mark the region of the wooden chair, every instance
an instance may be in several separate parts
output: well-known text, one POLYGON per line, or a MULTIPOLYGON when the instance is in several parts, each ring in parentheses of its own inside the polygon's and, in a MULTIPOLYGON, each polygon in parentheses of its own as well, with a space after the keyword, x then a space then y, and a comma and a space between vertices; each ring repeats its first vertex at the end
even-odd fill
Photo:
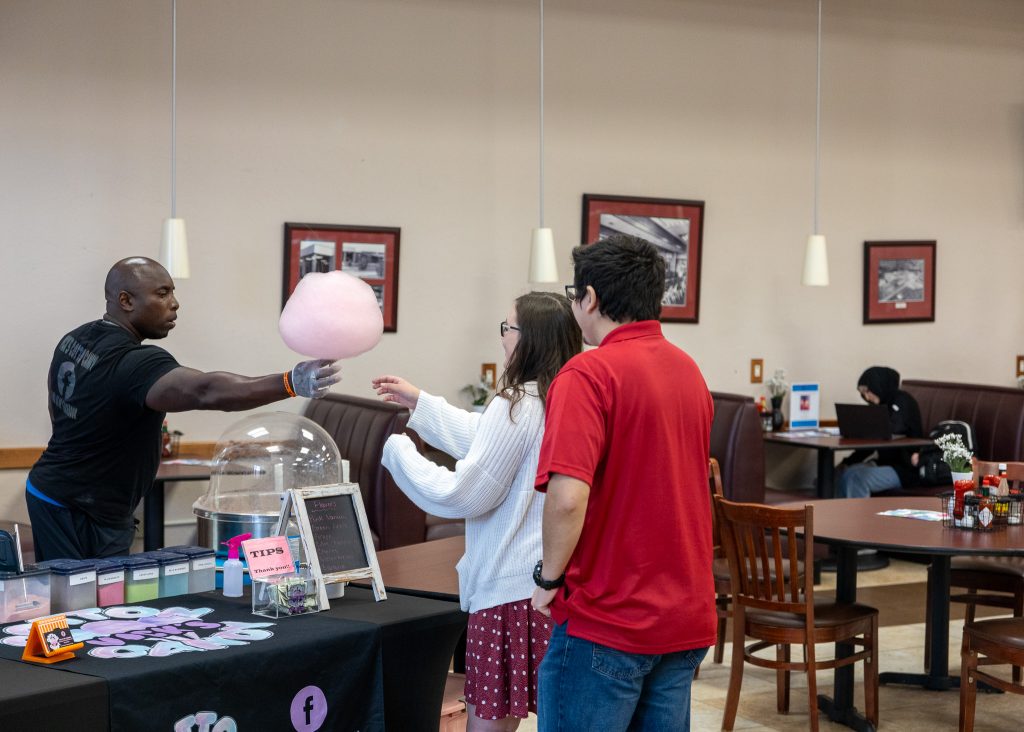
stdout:
POLYGON ((979 680, 1002 691, 1024 695, 1024 688, 1018 679, 1010 682, 980 670, 979 665, 1012 664, 1016 670, 1024 664, 1024 618, 1015 617, 981 621, 964 626, 961 657, 961 671, 959 730, 963 732, 973 732, 977 691, 977 684, 979 680))
POLYGON ((723 659, 727 622, 731 614, 730 607, 731 597, 730 572, 715 513, 714 504, 716 496, 724 498, 723 486, 718 461, 714 458, 709 459, 709 488, 711 493, 714 554, 713 566, 714 586, 716 598, 717 636, 713 659, 715 663, 722 663, 723 659))
MULTIPOLYGON (((950 601, 966 604, 965 623, 969 624, 975 622, 976 606, 1005 608, 1011 610, 1014 618, 1024 618, 1024 557, 960 557, 951 559, 950 591, 962 589, 967 591, 950 595, 950 601)), ((973 470, 976 481, 980 475, 998 474, 1000 465, 1006 464, 1007 478, 1012 487, 1024 487, 1024 462, 999 463, 975 460, 973 470)), ((1015 664, 1012 673, 1014 682, 1021 683, 1021 664, 1015 664)))
POLYGON ((808 674, 808 696, 811 730, 818 732, 816 673, 818 669, 833 669, 863 660, 865 664, 865 704, 867 719, 878 727, 877 610, 863 605, 814 601, 812 576, 801 573, 798 566, 800 547, 805 565, 813 559, 813 506, 806 506, 802 509, 783 509, 754 504, 738 504, 716 497, 715 509, 730 568, 733 616, 733 639, 731 673, 722 729, 730 731, 735 723, 745 663, 777 670, 777 706, 780 712, 788 712, 791 671, 802 671, 808 674), (843 659, 817 660, 815 654, 816 643, 848 643, 861 649, 843 659), (793 643, 803 646, 803 662, 791 661, 790 647, 793 643), (757 652, 776 646, 776 659, 757 656, 757 652), (797 531, 802 528, 804 542, 798 542, 797 531), (744 646, 748 637, 756 640, 750 646, 744 646))

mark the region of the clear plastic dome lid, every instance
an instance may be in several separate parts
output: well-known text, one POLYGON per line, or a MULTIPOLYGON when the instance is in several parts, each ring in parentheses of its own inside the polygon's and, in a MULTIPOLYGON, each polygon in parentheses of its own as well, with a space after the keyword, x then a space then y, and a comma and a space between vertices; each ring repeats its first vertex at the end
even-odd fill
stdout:
POLYGON ((248 416, 227 428, 216 444, 211 469, 210 487, 206 495, 195 501, 193 509, 198 516, 214 514, 279 515, 283 491, 290 489, 341 483, 342 460, 335 442, 323 428, 306 417, 286 412, 266 412, 248 416))

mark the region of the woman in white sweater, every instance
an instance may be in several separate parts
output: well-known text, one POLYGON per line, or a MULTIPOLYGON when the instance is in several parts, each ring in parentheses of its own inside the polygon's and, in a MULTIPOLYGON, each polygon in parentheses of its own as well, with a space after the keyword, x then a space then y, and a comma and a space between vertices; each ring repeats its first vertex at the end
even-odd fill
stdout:
POLYGON ((497 395, 482 414, 461 410, 393 375, 374 378, 373 385, 382 398, 412 409, 409 426, 428 442, 458 459, 453 472, 424 458, 406 435, 392 435, 384 446, 383 463, 402 490, 422 509, 437 516, 466 519, 466 552, 458 564, 461 606, 470 613, 466 655, 466 691, 470 730, 514 730, 529 711, 536 712, 536 675, 550 636, 550 621, 530 606, 533 564, 542 556, 541 528, 544 496, 533 489, 544 424, 544 401, 551 382, 563 364, 582 349, 582 338, 567 299, 558 293, 532 292, 518 298, 500 329, 506 360, 497 395))

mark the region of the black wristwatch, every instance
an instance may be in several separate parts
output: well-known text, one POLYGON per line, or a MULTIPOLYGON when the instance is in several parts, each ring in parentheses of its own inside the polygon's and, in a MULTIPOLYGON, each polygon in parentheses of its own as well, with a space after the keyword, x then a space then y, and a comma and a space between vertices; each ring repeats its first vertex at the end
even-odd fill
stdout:
POLYGON ((533 572, 533 579, 536 585, 542 589, 547 590, 552 590, 562 586, 565 580, 565 573, 563 572, 558 578, 551 580, 545 580, 542 576, 543 561, 539 560, 535 566, 533 572))

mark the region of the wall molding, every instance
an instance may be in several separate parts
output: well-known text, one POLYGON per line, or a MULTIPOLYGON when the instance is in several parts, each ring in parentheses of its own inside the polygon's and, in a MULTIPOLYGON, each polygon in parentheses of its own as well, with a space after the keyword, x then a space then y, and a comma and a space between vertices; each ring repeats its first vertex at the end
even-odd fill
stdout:
MULTIPOLYGON (((30 469, 42 453, 44 447, 0 447, 0 470, 30 469)), ((178 455, 207 459, 212 458, 216 442, 181 442, 178 455)))

